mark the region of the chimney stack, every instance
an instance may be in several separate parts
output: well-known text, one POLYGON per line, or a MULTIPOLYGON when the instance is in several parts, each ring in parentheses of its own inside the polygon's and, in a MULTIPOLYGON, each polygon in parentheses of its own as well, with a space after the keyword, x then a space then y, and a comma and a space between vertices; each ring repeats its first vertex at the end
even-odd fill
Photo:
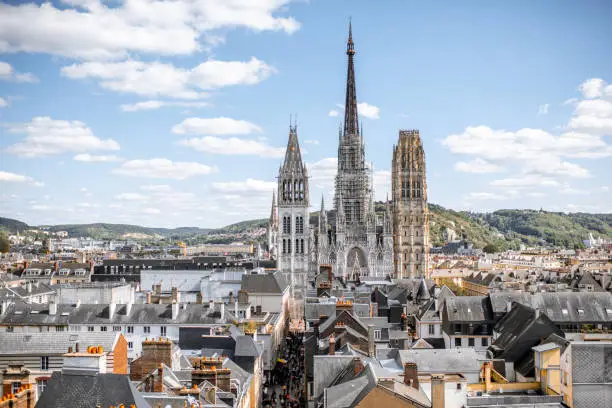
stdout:
POLYGON ((445 378, 444 374, 432 374, 431 378, 432 388, 431 394, 432 396, 432 408, 445 408, 445 378))
POLYGON ((26 285, 26 289, 28 293, 31 293, 32 291, 32 284, 29 280, 26 285))
POLYGON ((172 287, 171 291, 172 295, 172 301, 176 301, 176 303, 179 303, 179 292, 177 287, 172 287))
POLYGON ((404 364, 404 382, 405 384, 414 388, 418 390, 419 388, 419 382, 418 377, 417 364, 413 362, 408 362, 404 364))
POLYGON ((86 352, 82 352, 68 353, 64 354, 62 372, 73 374, 92 374, 107 373, 107 355, 101 346, 89 346, 86 352))
POLYGON ((374 330, 375 326, 373 325, 368 325, 368 356, 371 357, 375 357, 375 351, 376 349, 374 337, 374 330))
POLYGON ((357 357, 356 356, 353 360, 354 364, 354 375, 356 376, 362 372, 364 368, 363 362, 362 362, 361 358, 357 357))
POLYGON ((117 305, 114 303, 110 303, 109 306, 109 319, 112 319, 114 316, 116 311, 117 305))
POLYGON ((172 310, 172 320, 176 320, 178 318, 179 310, 179 304, 175 301, 174 300, 171 306, 172 310))
POLYGON ((230 291, 229 294, 229 304, 230 304, 234 303, 235 299, 234 301, 234 296, 233 291, 230 291))
POLYGON ((49 306, 49 315, 54 316, 57 314, 57 309, 58 305, 55 303, 50 303, 49 306))
POLYGON ((335 355, 335 351, 336 341, 334 336, 333 333, 332 333, 329 338, 329 355, 331 356, 335 355))

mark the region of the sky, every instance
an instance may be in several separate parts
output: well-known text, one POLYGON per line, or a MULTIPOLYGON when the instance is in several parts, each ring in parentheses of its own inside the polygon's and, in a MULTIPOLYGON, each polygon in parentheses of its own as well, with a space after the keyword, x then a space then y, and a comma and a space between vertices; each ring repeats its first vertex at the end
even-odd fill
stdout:
POLYGON ((366 147, 366 160, 371 162, 377 200, 384 200, 389 191, 392 150, 400 129, 419 129, 426 153, 429 202, 460 210, 483 211, 512 208, 527 208, 569 212, 612 212, 612 23, 612 2, 551 0, 502 2, 313 0, 309 1, 268 0, 66 0, 50 2, 0 2, 0 216, 15 218, 33 225, 102 222, 126 223, 163 227, 191 226, 218 227, 237 221, 268 216, 277 174, 288 139, 290 116, 297 117, 299 142, 310 174, 310 198, 313 210, 318 210, 321 196, 331 203, 339 130, 343 117, 347 58, 345 53, 349 18, 353 26, 357 94, 366 147))

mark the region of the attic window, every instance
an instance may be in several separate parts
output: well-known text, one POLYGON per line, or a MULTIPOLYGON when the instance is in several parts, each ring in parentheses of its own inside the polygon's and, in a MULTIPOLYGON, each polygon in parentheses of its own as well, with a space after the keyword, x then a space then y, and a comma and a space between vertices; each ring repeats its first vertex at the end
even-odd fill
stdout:
POLYGON ((584 309, 578 309, 578 313, 580 314, 584 314, 584 309))
POLYGON ((612 315, 612 309, 608 308, 606 308, 606 312, 608 315, 612 315))
POLYGON ((37 314, 40 312, 37 310, 31 310, 30 313, 33 314, 37 314))
POLYGON ((63 312, 62 311, 61 316, 68 316, 69 314, 69 312, 63 312))
POLYGON ((568 315, 568 310, 566 309, 562 309, 562 314, 564 315, 568 315))

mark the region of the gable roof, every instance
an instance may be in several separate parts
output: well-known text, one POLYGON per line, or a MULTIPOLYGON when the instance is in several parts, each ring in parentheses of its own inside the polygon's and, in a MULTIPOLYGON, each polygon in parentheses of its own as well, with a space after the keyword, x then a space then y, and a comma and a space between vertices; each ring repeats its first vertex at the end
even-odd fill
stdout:
POLYGON ((488 296, 457 296, 453 297, 447 297, 445 300, 445 308, 448 319, 451 322, 476 322, 493 321, 493 314, 490 306, 490 302, 488 296))
POLYGON ((105 407, 122 405, 129 406, 133 404, 138 408, 151 408, 130 382, 128 375, 110 374, 84 375, 72 375, 54 371, 47 386, 36 404, 36 408, 51 408, 60 407, 89 408, 98 406, 105 407))
POLYGON ((246 274, 242 276, 241 289, 250 293, 265 294, 275 294, 282 295, 288 287, 288 283, 279 271, 274 273, 260 274, 246 274))

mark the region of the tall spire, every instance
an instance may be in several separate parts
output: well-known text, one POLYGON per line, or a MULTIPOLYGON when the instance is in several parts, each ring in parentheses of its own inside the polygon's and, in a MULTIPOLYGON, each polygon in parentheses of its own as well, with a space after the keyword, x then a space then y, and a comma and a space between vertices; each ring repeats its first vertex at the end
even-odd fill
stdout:
POLYGON ((276 192, 277 191, 273 190, 272 204, 270 220, 270 224, 275 226, 278 225, 278 216, 277 207, 276 196, 276 192))
POLYGON ((289 137, 284 162, 282 168, 286 170, 291 169, 295 169, 299 171, 303 171, 303 167, 300 149, 298 140, 297 129, 297 124, 295 121, 292 125, 290 118, 289 137))
POLYGON ((357 103, 354 68, 353 58, 355 53, 354 44, 352 37, 352 23, 349 21, 349 35, 347 43, 348 66, 347 73, 346 95, 345 108, 344 131, 344 136, 355 135, 359 135, 359 125, 357 107, 357 103))

